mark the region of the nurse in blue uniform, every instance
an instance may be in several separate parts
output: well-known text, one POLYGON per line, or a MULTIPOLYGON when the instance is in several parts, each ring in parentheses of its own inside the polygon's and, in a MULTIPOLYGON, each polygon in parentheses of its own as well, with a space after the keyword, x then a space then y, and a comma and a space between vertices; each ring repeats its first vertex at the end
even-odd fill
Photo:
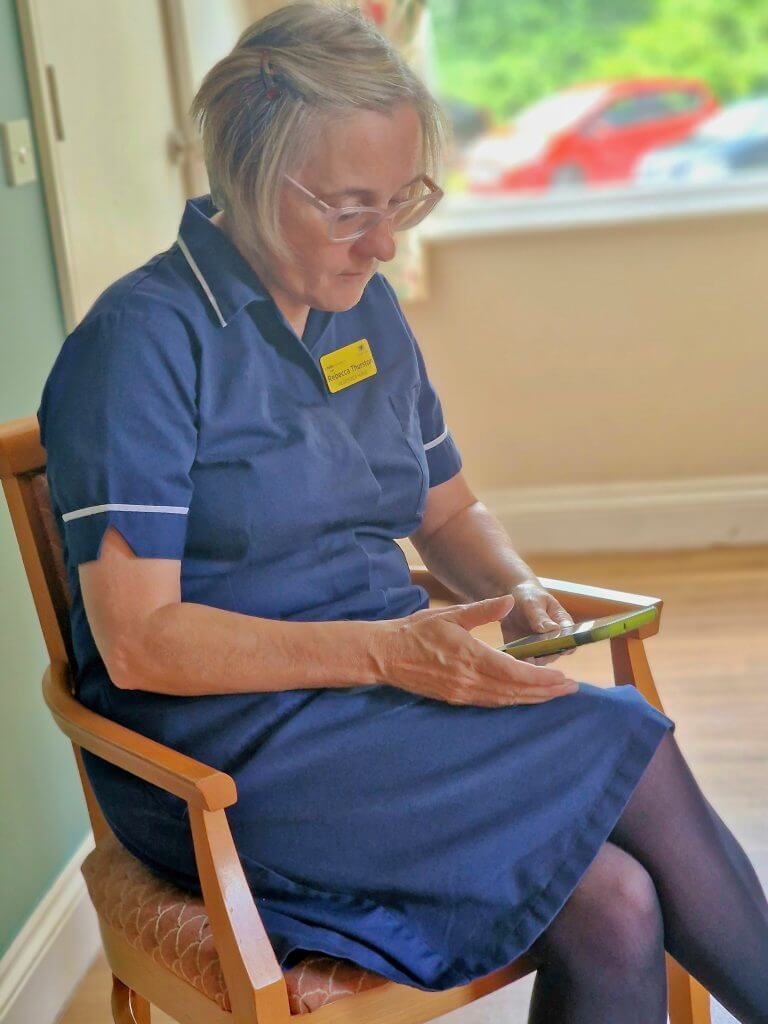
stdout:
MULTIPOLYGON (((207 77, 196 100, 213 195, 188 202, 175 243, 108 288, 62 347, 39 409, 52 495, 66 548, 80 700, 101 713, 235 776, 239 797, 230 814, 235 841, 262 917, 283 965, 311 950, 349 959, 395 981, 442 990, 487 974, 529 950, 539 963, 530 1021, 664 1021, 666 948, 743 1021, 768 1021, 768 923, 765 901, 749 861, 694 783, 671 734, 671 723, 628 686, 608 691, 572 681, 558 667, 518 663, 471 636, 473 626, 499 620, 507 639, 569 620, 470 489, 422 355, 389 284, 375 269, 395 254, 394 232, 421 221, 442 195, 430 176, 439 154, 439 113, 429 93, 386 42, 357 14, 312 2, 290 5, 254 25, 207 77), (429 568, 468 603, 434 612, 411 578, 396 539, 410 536, 429 568)), ((125 846, 164 877, 194 889, 196 870, 184 804, 91 756, 86 766, 106 818, 125 846)))

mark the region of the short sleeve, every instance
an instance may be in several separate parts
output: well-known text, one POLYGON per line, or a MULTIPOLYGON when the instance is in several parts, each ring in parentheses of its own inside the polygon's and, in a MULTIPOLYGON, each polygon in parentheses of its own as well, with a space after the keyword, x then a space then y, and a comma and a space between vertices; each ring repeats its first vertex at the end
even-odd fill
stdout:
POLYGON ((196 388, 197 372, 193 346, 181 319, 163 310, 154 315, 114 311, 87 320, 67 339, 46 384, 39 413, 42 442, 47 452, 47 469, 52 501, 63 535, 68 561, 75 565, 98 558, 103 536, 109 526, 115 526, 138 557, 182 559, 192 490, 190 473, 197 446, 196 388))
POLYGON ((460 454, 453 438, 445 422, 441 402, 428 377, 422 354, 416 342, 416 352, 421 383, 418 406, 423 442, 429 470, 429 483, 431 487, 446 481, 460 471, 462 462, 460 454))
POLYGON ((383 276, 379 275, 394 305, 400 320, 412 343, 416 355, 420 383, 418 409, 422 438, 429 471, 429 486, 432 487, 445 482, 458 473, 462 466, 461 456, 454 440, 446 424, 440 399, 429 378, 423 356, 419 346, 403 313, 392 287, 383 276))

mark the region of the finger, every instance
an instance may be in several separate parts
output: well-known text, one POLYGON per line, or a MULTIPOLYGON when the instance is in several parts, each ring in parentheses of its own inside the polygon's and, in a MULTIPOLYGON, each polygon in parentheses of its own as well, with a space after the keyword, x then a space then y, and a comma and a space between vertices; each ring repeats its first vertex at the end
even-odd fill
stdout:
POLYGON ((535 665, 543 666, 549 664, 562 657, 566 657, 575 653, 576 648, 569 648, 569 649, 553 654, 545 656, 532 657, 524 660, 535 665))
POLYGON ((559 668, 552 668, 521 662, 517 662, 518 670, 514 685, 523 692, 530 690, 542 691, 547 689, 564 685, 571 685, 577 682, 559 668))
POLYGON ((539 617, 533 627, 536 632, 549 632, 557 630, 561 628, 559 623, 545 615, 546 616, 539 617))
POLYGON ((559 628, 558 623, 551 618, 547 611, 545 596, 540 594, 523 597, 521 606, 524 614, 533 632, 546 632, 559 628))
MULTIPOLYGON (((535 679, 526 681, 518 680, 511 684, 513 690, 519 697, 528 696, 544 696, 550 693, 565 690, 572 690, 578 685, 577 681, 556 670, 531 665, 531 669, 539 673, 557 672, 560 678, 553 681, 549 679, 535 679)), ((504 686, 511 685, 505 683, 504 686)))
POLYGON ((520 695, 516 702, 519 705, 528 705, 542 703, 577 693, 579 689, 579 684, 574 682, 563 687, 555 689, 551 688, 540 692, 528 691, 520 695))
POLYGON ((559 627, 570 627, 575 624, 573 619, 570 615, 559 603, 554 597, 548 594, 547 611, 551 619, 555 621, 559 627))
POLYGON ((480 676, 489 681, 518 688, 527 686, 542 687, 559 685, 566 677, 564 673, 557 669, 551 669, 532 665, 523 660, 512 659, 505 653, 494 648, 482 641, 474 639, 478 647, 476 668, 480 676))
POLYGON ((536 598, 529 598, 529 606, 524 609, 531 629, 538 633, 548 633, 559 628, 557 623, 550 617, 541 601, 536 600, 536 598))
MULTIPOLYGON (((531 697, 545 696, 550 693, 566 691, 572 692, 578 687, 579 683, 575 680, 563 674, 561 681, 551 684, 549 683, 542 685, 537 682, 524 685, 517 684, 517 691, 520 698, 528 696, 531 697)), ((533 666, 531 666, 541 672, 553 671, 550 669, 533 666)))
POLYGON ((541 669, 534 666, 526 666, 521 662, 517 662, 518 668, 525 668, 534 675, 526 676, 525 679, 503 680, 497 676, 478 673, 462 680, 455 680, 447 689, 451 694, 447 699, 470 703, 493 703, 493 705, 510 705, 538 700, 545 700, 550 697, 572 692, 579 684, 561 673, 548 669, 541 669), (553 674, 556 678, 554 682, 549 680, 553 674))
POLYGON ((515 603, 515 599, 513 595, 508 594, 495 597, 445 610, 444 618, 461 626, 466 630, 470 630, 482 625, 500 620, 509 614, 515 603))
POLYGON ((439 607, 430 607, 418 610, 410 615, 410 619, 427 619, 463 608, 465 605, 457 604, 439 607))
POLYGON ((543 687, 499 687, 498 682, 494 685, 483 685, 479 683, 467 690, 459 702, 472 703, 485 706, 505 706, 540 703, 556 698, 573 694, 578 690, 579 685, 575 680, 565 679, 559 684, 554 686, 550 685, 543 687))

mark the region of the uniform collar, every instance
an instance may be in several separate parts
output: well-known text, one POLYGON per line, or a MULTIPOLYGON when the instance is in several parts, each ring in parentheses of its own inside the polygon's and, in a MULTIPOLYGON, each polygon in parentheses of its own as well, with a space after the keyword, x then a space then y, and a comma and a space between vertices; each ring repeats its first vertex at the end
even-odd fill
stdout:
POLYGON ((210 219, 217 211, 209 195, 187 200, 177 240, 180 250, 211 305, 220 324, 224 328, 249 302, 270 299, 269 293, 231 241, 210 219))

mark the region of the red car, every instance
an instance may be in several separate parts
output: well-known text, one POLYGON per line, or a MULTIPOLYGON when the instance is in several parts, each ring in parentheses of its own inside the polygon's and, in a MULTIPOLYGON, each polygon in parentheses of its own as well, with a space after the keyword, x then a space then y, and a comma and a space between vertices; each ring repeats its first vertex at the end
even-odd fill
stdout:
POLYGON ((521 189, 540 189, 562 184, 616 182, 630 179, 639 158, 649 149, 683 140, 720 105, 707 87, 698 80, 678 78, 640 78, 615 82, 600 82, 578 85, 544 98, 524 110, 511 124, 477 140, 466 152, 464 166, 469 192, 495 193, 521 189))

